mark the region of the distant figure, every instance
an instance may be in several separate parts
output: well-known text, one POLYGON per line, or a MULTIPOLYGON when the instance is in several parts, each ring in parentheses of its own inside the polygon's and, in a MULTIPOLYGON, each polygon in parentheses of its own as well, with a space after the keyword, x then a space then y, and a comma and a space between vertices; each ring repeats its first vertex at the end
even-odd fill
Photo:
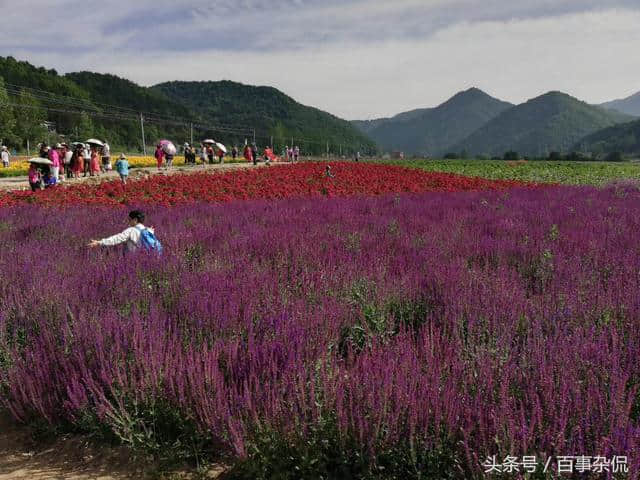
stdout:
POLYGON ((87 173, 91 174, 91 153, 88 145, 84 143, 83 150, 84 168, 83 172, 84 172, 83 176, 87 177, 87 173))
POLYGON ((106 140, 105 139, 102 149, 102 167, 104 172, 111 170, 111 162, 110 147, 106 140))
POLYGON ((355 155, 354 161, 359 162, 360 158, 360 153, 358 150, 355 155))
POLYGON ((214 162, 215 153, 212 145, 208 145, 207 148, 207 156, 209 163, 209 164, 213 164, 214 162))
POLYGON ((294 161, 297 162, 298 162, 300 151, 299 147, 297 145, 294 149, 293 153, 294 161))
POLYGON ((67 143, 63 143, 62 155, 65 172, 65 178, 68 179, 73 178, 72 163, 73 152, 67 143))
POLYGON ((252 158, 254 166, 255 165, 257 165, 258 151, 258 149, 256 143, 253 143, 251 149, 252 158))
POLYGON ((196 161, 196 156, 195 152, 193 148, 189 143, 185 143, 185 164, 190 164, 195 165, 196 161))
POLYGON ((167 153, 166 152, 164 153, 166 162, 165 164, 167 168, 173 167, 172 166, 174 156, 173 154, 167 153))
POLYGON ((160 170, 163 164, 164 156, 164 152, 160 144, 157 144, 154 156, 157 162, 157 166, 158 170, 160 170))
POLYGON ((162 246, 155 236, 153 228, 146 228, 143 223, 145 218, 144 213, 138 210, 134 210, 129 213, 129 228, 118 234, 99 240, 92 239, 88 245, 89 247, 106 246, 114 246, 126 243, 127 251, 132 252, 138 250, 141 246, 146 250, 161 253, 162 246))
POLYGON ((39 157, 42 158, 48 158, 49 148, 46 143, 42 143, 40 144, 39 153, 39 157))
POLYGON ((98 148, 95 144, 90 147, 90 175, 92 176, 96 175, 99 176, 101 170, 100 163, 100 157, 98 153, 98 148))
POLYGON ((120 176, 122 183, 126 185, 129 172, 129 164, 126 157, 123 152, 117 161, 115 165, 116 170, 120 176))
POLYGON ((9 167, 10 159, 10 155, 8 150, 6 146, 2 146, 0 153, 1 161, 2 159, 2 164, 4 168, 8 168, 9 167))
POLYGON ((224 156, 225 154, 223 150, 219 148, 217 151, 218 156, 219 160, 219 164, 223 164, 224 162, 224 156))
POLYGON ((252 161, 252 153, 250 148, 248 144, 246 145, 245 145, 243 153, 244 158, 248 161, 252 161))
POLYGON ((58 182, 61 162, 60 161, 60 154, 61 144, 56 144, 55 148, 51 148, 48 153, 48 158, 52 163, 50 169, 52 177, 58 182))
POLYGON ((331 170, 331 166, 329 165, 327 165, 325 171, 325 173, 326 177, 330 178, 334 178, 334 176, 331 170))
POLYGON ((234 145, 232 149, 232 157, 233 161, 236 161, 238 156, 238 148, 234 145))
POLYGON ((202 161, 202 164, 205 165, 207 161, 207 157, 206 146, 203 144, 201 144, 200 157, 202 161))

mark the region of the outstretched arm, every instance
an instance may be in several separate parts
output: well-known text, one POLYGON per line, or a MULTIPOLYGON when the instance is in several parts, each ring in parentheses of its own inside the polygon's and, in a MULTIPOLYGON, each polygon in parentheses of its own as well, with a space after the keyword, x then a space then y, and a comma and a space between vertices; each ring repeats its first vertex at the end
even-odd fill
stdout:
POLYGON ((132 229, 130 228, 120 233, 100 240, 91 240, 89 244, 90 247, 103 246, 114 246, 123 243, 127 242, 131 237, 132 229))

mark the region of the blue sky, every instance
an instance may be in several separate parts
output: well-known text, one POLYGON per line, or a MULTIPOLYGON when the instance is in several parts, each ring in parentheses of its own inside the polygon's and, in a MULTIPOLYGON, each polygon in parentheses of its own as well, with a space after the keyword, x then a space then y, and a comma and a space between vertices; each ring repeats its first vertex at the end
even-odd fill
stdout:
POLYGON ((382 117, 415 108, 437 105, 458 91, 474 85, 507 101, 520 102, 550 90, 561 90, 593 103, 623 97, 640 90, 640 56, 635 52, 640 44, 640 2, 636 0, 297 0, 187 0, 179 2, 165 0, 103 1, 55 0, 0 0, 0 55, 9 55, 64 72, 86 70, 117 74, 147 86, 169 80, 212 80, 229 79, 246 83, 275 86, 305 104, 316 106, 348 119, 382 117))

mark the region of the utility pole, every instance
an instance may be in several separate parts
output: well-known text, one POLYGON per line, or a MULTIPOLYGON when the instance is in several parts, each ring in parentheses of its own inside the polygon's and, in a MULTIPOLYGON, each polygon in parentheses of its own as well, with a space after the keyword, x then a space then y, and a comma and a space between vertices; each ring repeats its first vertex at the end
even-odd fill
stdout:
POLYGON ((329 143, 327 140, 326 145, 326 155, 328 159, 329 157, 329 143))
POLYGON ((144 121, 142 113, 140 113, 141 132, 142 134, 143 152, 146 157, 146 146, 144 128, 144 121))
POLYGON ((190 145, 193 146, 193 123, 191 123, 190 126, 190 145))
POLYGON ((254 127, 253 132, 253 143, 256 144, 256 131, 254 127))
POLYGON ((270 146, 272 150, 274 149, 273 142, 273 136, 271 136, 270 139, 270 146))

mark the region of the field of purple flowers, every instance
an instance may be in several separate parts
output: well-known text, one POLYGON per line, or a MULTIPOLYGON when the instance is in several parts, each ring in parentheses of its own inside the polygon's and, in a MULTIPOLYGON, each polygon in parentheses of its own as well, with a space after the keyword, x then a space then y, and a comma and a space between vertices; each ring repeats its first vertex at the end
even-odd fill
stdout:
POLYGON ((630 186, 604 189, 570 187, 478 193, 401 195, 376 198, 235 203, 148 210, 147 215, 164 244, 165 256, 125 255, 119 250, 87 250, 88 238, 99 238, 125 228, 126 211, 72 207, 62 211, 30 206, 0 210, 0 403, 22 422, 45 423, 60 430, 92 432, 161 454, 178 453, 184 458, 224 459, 240 478, 483 478, 486 457, 537 455, 540 460, 565 455, 628 455, 632 479, 640 469, 640 191, 630 186))

